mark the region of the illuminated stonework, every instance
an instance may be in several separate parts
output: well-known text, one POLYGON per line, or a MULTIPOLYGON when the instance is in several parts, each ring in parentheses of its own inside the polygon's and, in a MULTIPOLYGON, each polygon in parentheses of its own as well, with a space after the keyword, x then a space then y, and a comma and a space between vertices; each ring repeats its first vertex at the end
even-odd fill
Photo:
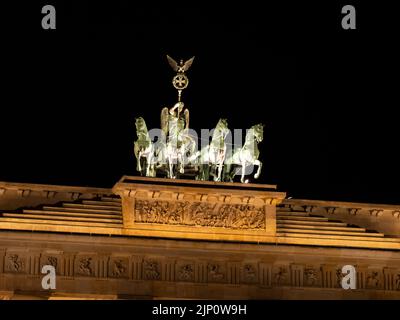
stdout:
POLYGON ((3 191, 0 197, 0 296, 4 299, 140 299, 144 298, 235 299, 249 298, 254 299, 400 299, 400 229, 397 206, 306 200, 284 200, 285 194, 276 191, 275 186, 162 179, 124 177, 111 189, 87 188, 39 185, 0 183, 0 187, 3 191), (56 267, 57 289, 44 291, 41 286, 41 269, 45 264, 56 267), (344 290, 341 286, 343 265, 355 266, 357 278, 357 290, 344 290))
POLYGON ((213 227, 217 227, 235 229, 265 229, 265 213, 263 207, 255 207, 254 205, 234 204, 225 204, 219 205, 199 202, 161 201, 137 200, 135 203, 135 222, 142 223, 151 223, 177 225, 213 227))

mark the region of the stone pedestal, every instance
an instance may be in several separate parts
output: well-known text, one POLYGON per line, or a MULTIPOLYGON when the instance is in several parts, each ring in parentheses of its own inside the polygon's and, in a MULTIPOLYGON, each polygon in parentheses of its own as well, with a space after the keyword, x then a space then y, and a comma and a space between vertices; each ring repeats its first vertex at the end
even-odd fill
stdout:
POLYGON ((285 198, 285 193, 277 192, 274 185, 249 184, 212 182, 188 180, 178 180, 124 176, 113 188, 114 193, 120 195, 122 201, 123 221, 124 229, 130 234, 141 236, 213 240, 234 240, 256 242, 273 242, 276 235, 276 205, 285 198))

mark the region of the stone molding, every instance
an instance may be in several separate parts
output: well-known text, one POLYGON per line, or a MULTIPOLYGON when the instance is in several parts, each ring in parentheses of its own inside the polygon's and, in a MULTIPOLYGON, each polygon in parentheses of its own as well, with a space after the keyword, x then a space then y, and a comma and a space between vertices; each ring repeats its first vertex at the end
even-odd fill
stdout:
POLYGON ((16 192, 19 197, 29 197, 33 195, 40 195, 46 198, 53 198, 57 194, 69 195, 70 198, 74 200, 79 198, 83 194, 87 194, 93 197, 104 195, 112 195, 112 190, 104 188, 84 187, 54 185, 39 184, 21 183, 0 182, 0 196, 8 195, 9 192, 16 192))
POLYGON ((244 185, 236 183, 226 183, 200 182, 189 180, 177 180, 153 178, 129 177, 125 176, 113 187, 113 192, 121 197, 124 228, 141 236, 184 238, 188 239, 221 240, 260 241, 270 241, 276 234, 276 204, 280 203, 285 197, 285 193, 275 192, 275 186, 265 185, 244 185))
POLYGON ((315 200, 293 199, 285 199, 282 203, 282 207, 290 209, 290 211, 319 212, 322 210, 325 212, 333 215, 339 212, 346 212, 351 215, 367 214, 376 217, 381 217, 384 215, 389 215, 400 219, 400 205, 373 204, 363 203, 342 202, 326 201, 315 200))
POLYGON ((293 211, 297 211, 307 212, 311 214, 320 215, 324 216, 330 219, 335 219, 340 220, 349 224, 353 224, 371 230, 375 230, 388 236, 400 237, 400 205, 371 204, 367 203, 338 202, 332 201, 309 200, 299 199, 285 199, 281 204, 277 210, 288 212, 293 211))
MULTIPOLYGON (((233 258, 226 254, 222 245, 222 253, 216 257, 211 250, 208 257, 196 255, 196 250, 190 254, 173 250, 162 254, 149 251, 148 253, 123 251, 116 253, 109 253, 97 252, 96 247, 91 251, 75 251, 43 250, 28 248, 12 247, 1 251, 2 267, 1 277, 27 277, 38 276, 43 265, 49 264, 54 266, 60 285, 56 291, 64 292, 63 281, 74 282, 78 284, 83 280, 107 280, 111 281, 156 282, 204 284, 214 284, 244 286, 253 286, 261 288, 285 288, 289 290, 293 288, 314 288, 314 290, 334 290, 343 291, 340 284, 342 278, 341 267, 351 261, 340 262, 328 255, 326 261, 321 260, 321 256, 314 256, 302 257, 302 261, 296 261, 290 255, 269 253, 265 257, 253 255, 233 258)), ((357 291, 393 291, 400 292, 400 261, 395 262, 392 266, 386 259, 380 262, 364 260, 360 263, 354 264, 357 271, 357 291)), ((40 287, 40 277, 26 281, 25 291, 36 290, 40 287), (37 283, 30 287, 35 281, 31 280, 36 279, 37 283)), ((93 288, 93 293, 100 294, 112 294, 116 292, 104 292, 93 288)), ((361 256, 354 256, 355 263, 361 256)))

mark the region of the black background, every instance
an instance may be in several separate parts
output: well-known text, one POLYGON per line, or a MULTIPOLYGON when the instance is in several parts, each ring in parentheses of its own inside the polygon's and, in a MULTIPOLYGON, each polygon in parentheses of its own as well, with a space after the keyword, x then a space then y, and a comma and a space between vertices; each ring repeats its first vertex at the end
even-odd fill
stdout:
POLYGON ((394 203, 400 203, 399 127, 398 122, 399 61, 397 12, 388 2, 370 3, 330 1, 324 4, 308 1, 253 4, 249 2, 216 6, 184 3, 140 4, 135 1, 110 1, 106 3, 79 1, 28 1, 1 5, 1 29, 2 73, 0 119, 1 136, 0 181, 110 187, 124 174, 136 175, 133 143, 136 138, 133 118, 143 115, 149 128, 158 127, 160 109, 176 103, 176 93, 171 84, 173 73, 165 59, 166 52, 177 59, 197 56, 188 74, 191 84, 182 97, 191 114, 191 127, 197 130, 214 127, 220 117, 228 118, 230 128, 247 128, 259 122, 265 123, 264 140, 260 146, 264 167, 259 183, 278 184, 279 189, 296 198, 394 203), (53 4, 57 11, 57 30, 41 29, 41 7, 46 4, 53 4), (341 29, 342 7, 345 3, 355 5, 357 14, 357 30, 341 29))
POLYGON ((128 316, 143 319, 172 319, 172 315, 153 315, 152 311, 160 305, 171 307, 184 307, 192 309, 193 313, 186 312, 184 317, 175 316, 176 319, 242 319, 255 319, 260 320, 270 318, 279 313, 289 317, 296 317, 303 316, 310 320, 321 319, 321 314, 328 310, 333 319, 355 319, 361 317, 367 319, 374 319, 379 318, 381 310, 387 310, 390 314, 395 312, 398 301, 371 300, 355 301, 335 300, 331 301, 279 300, 208 300, 204 303, 187 300, 115 300, 107 301, 103 300, 85 301, 80 300, 68 301, 56 300, 14 301, 0 302, 3 313, 12 314, 18 309, 18 314, 25 314, 30 317, 34 313, 39 315, 45 310, 50 313, 62 312, 66 317, 74 319, 89 319, 94 317, 102 319, 108 319, 118 317, 123 318, 128 316), (195 314, 198 304, 221 305, 228 305, 233 304, 242 306, 246 305, 246 314, 224 315, 220 314, 203 317, 195 314))

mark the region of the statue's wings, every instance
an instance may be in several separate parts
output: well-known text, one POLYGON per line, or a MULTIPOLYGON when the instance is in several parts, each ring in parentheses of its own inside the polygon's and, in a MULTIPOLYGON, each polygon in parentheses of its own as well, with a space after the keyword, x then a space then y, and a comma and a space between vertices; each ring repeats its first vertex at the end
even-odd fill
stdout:
POLYGON ((177 72, 179 67, 178 68, 178 63, 172 58, 168 55, 166 55, 169 65, 171 66, 173 70, 177 72))
POLYGON ((192 57, 192 58, 188 60, 184 63, 183 70, 186 71, 189 69, 192 64, 194 60, 195 56, 192 57))
POLYGON ((187 109, 184 110, 185 122, 185 129, 188 129, 189 127, 189 110, 187 109))
POLYGON ((161 121, 160 126, 161 124, 161 129, 164 133, 166 137, 168 133, 168 125, 169 113, 169 109, 166 107, 164 107, 161 112, 161 121))

